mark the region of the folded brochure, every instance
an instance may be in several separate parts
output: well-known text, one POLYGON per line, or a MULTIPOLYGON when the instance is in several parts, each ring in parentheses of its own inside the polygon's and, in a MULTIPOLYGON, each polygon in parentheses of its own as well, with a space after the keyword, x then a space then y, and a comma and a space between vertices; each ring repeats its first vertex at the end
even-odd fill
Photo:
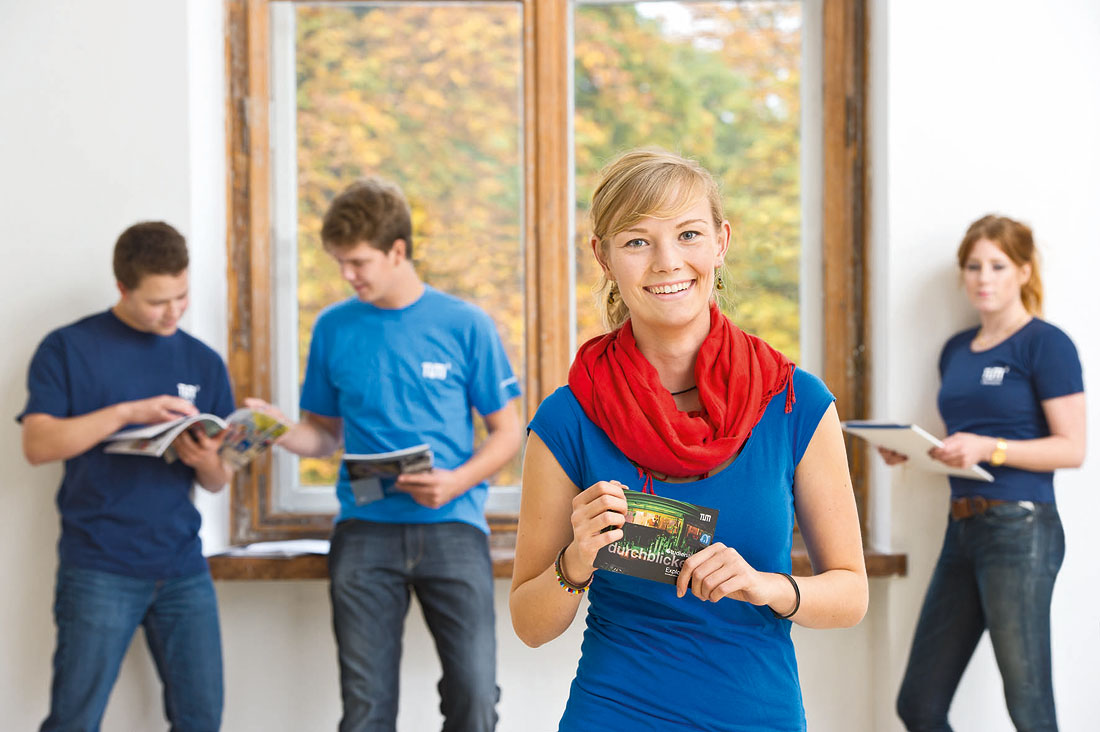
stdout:
POLYGON ((240 408, 224 420, 212 414, 204 413, 166 422, 120 431, 108 437, 104 451, 108 453, 162 457, 168 462, 173 462, 177 456, 171 444, 185 429, 201 429, 208 435, 213 435, 225 430, 230 430, 219 451, 221 457, 235 469, 241 468, 267 449, 279 437, 289 429, 289 425, 268 414, 247 408, 240 408))
POLYGON ((430 446, 425 443, 411 447, 383 453, 361 454, 344 454, 343 461, 355 499, 356 505, 365 505, 393 494, 396 478, 403 473, 429 472, 433 466, 433 453, 430 446))
POLYGON ((622 526, 625 537, 597 551, 595 566, 599 569, 671 584, 675 583, 685 559, 712 543, 718 514, 718 510, 651 494, 630 490, 624 490, 627 503, 626 523, 622 526))

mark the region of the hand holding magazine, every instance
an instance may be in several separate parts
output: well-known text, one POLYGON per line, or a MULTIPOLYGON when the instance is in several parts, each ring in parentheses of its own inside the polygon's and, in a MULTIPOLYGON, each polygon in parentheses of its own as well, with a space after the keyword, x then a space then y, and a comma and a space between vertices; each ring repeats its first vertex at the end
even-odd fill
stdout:
POLYGON ((108 453, 162 457, 169 463, 174 462, 177 456, 171 445, 183 431, 190 429, 202 429, 208 437, 224 430, 230 430, 219 451, 222 458, 235 469, 241 468, 267 449, 279 437, 289 429, 289 425, 268 414, 241 407, 224 420, 212 414, 205 413, 115 433, 106 439, 108 444, 104 451, 108 453))
POLYGON ((433 453, 430 446, 425 443, 411 447, 384 453, 362 454, 344 454, 343 460, 357 505, 363 505, 376 501, 393 494, 396 478, 403 473, 429 472, 433 466, 433 453))
POLYGON ((904 455, 909 459, 908 463, 919 469, 947 475, 989 482, 993 482, 993 477, 989 472, 977 465, 964 469, 950 466, 929 456, 930 448, 942 446, 943 442, 916 424, 902 424, 878 421, 846 421, 841 424, 844 431, 859 437, 877 447, 882 447, 904 455))

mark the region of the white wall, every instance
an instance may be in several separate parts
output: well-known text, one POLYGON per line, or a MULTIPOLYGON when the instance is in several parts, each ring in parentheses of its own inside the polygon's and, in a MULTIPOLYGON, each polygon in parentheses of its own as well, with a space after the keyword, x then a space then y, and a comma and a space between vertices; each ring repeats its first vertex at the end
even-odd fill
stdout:
MULTIPOLYGON (((988 210, 999 210, 1033 223, 1044 251, 1049 318, 1075 337, 1091 385, 1100 363, 1100 341, 1087 319, 1099 302, 1089 276, 1100 269, 1100 240, 1086 215, 1100 198, 1100 87, 1100 12, 1091 0, 888 3, 872 2, 875 406, 878 414, 935 425, 935 357, 943 338, 969 321, 950 261, 966 223, 988 210)), ((183 229, 192 244, 194 302, 185 327, 225 352, 224 151, 221 4, 218 0, 0 2, 0 222, 5 266, 0 269, 0 292, 8 313, 0 323, 0 413, 14 416, 24 404, 26 362, 45 331, 113 303, 109 258, 116 234, 136 219, 163 218, 183 229)), ((872 609, 861 627, 844 631, 796 631, 810 730, 900 730, 891 710, 913 625, 944 525, 946 486, 903 472, 876 471, 874 542, 910 554, 910 577, 872 581, 872 609)), ((333 729, 340 712, 325 582, 218 583, 226 659, 226 731, 333 729)), ((6 600, 0 610, 0 704, 6 729, 33 729, 46 711, 53 633, 51 608, 57 520, 53 502, 60 466, 28 467, 20 455, 18 426, 0 421, 0 458, 9 478, 0 494, 0 543, 6 600)), ((1087 538, 1100 501, 1094 487, 1099 446, 1094 436, 1086 468, 1061 475, 1056 487, 1067 531, 1067 557, 1055 596, 1055 675, 1064 729, 1090 729, 1092 696, 1098 686, 1100 580, 1087 538)), ((505 582, 497 582, 503 732, 553 728, 578 654, 579 628, 541 650, 523 648, 509 629, 505 582)), ((108 709, 105 731, 163 728, 156 674, 139 638, 128 657, 108 709)), ((436 725, 438 663, 416 609, 407 632, 400 728, 419 731, 436 725)), ((961 729, 1009 730, 989 649, 983 647, 968 672, 951 720, 961 729)), ((224 501, 204 500, 204 540, 215 545, 224 540, 224 501)), ((1098 424, 1095 398, 1089 416, 1098 424)))
MULTIPOLYGON (((0 328, 0 415, 0 461, 7 477, 0 495, 0 539, 6 600, 0 608, 0 704, 6 729, 32 729, 45 716, 53 638, 51 609, 58 526, 53 500, 60 474, 60 465, 30 468, 21 456, 19 428, 12 420, 25 403, 25 367, 34 348, 48 330, 113 303, 114 290, 110 266, 111 246, 121 230, 138 219, 162 218, 186 229, 190 210, 188 171, 187 43, 184 4, 134 1, 27 3, 5 0, 0 8, 0 206, 4 265, 0 270, 0 291, 5 312, 0 328)), ((128 659, 111 705, 109 729, 150 729, 159 704, 148 654, 128 659)), ((218 242, 192 242, 196 246, 220 246, 218 242)))
MULTIPOLYGON (((1097 621, 1100 576, 1090 535, 1100 504, 1096 478, 1100 465, 1100 406, 1094 392, 1100 375, 1100 342, 1094 320, 1099 300, 1094 276, 1100 269, 1100 233, 1090 215, 1100 201, 1100 83, 1100 6, 1090 0, 1062 0, 1046 3, 986 0, 891 3, 873 3, 873 108, 874 322, 875 414, 880 417, 913 420, 942 429, 935 407, 938 348, 949 334, 976 322, 958 286, 953 254, 968 223, 988 212, 1001 212, 1032 224, 1042 255, 1048 319, 1064 328, 1076 341, 1084 367, 1092 429, 1085 468, 1058 473, 1055 489, 1067 536, 1067 556, 1056 587, 1052 614, 1056 701, 1064 730, 1095 729, 1094 696, 1100 685, 1100 625, 1097 621)), ((937 553, 945 522, 947 482, 899 470, 876 496, 877 539, 909 554, 910 577, 878 587, 869 626, 875 655, 874 730, 900 729, 892 709, 921 599, 937 553)), ((987 639, 966 672, 950 716, 955 729, 1010 730, 997 671, 987 639)))

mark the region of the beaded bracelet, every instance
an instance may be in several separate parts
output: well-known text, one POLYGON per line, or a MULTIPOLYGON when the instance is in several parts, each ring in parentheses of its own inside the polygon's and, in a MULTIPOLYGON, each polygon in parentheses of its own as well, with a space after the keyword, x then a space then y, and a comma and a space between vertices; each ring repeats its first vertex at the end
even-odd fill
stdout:
POLYGON ((562 548, 555 560, 554 567, 557 579, 561 587, 571 594, 583 594, 592 582, 592 575, 582 584, 575 584, 565 577, 562 568, 562 558, 568 546, 562 548))
POLYGON ((772 611, 774 617, 778 619, 788 619, 798 612, 800 605, 800 591, 797 583, 790 574, 779 572, 782 576, 786 577, 793 587, 795 591, 796 600, 794 608, 791 612, 785 615, 779 615, 773 608, 772 611))

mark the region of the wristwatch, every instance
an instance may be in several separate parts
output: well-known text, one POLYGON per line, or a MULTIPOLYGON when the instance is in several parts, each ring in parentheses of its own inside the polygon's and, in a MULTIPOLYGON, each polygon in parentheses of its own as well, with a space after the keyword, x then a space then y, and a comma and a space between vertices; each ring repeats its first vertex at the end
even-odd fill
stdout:
POLYGON ((1006 440, 998 437, 995 441, 995 447, 990 457, 989 462, 992 466, 1000 466, 1005 463, 1007 456, 1007 448, 1008 446, 1006 440))

